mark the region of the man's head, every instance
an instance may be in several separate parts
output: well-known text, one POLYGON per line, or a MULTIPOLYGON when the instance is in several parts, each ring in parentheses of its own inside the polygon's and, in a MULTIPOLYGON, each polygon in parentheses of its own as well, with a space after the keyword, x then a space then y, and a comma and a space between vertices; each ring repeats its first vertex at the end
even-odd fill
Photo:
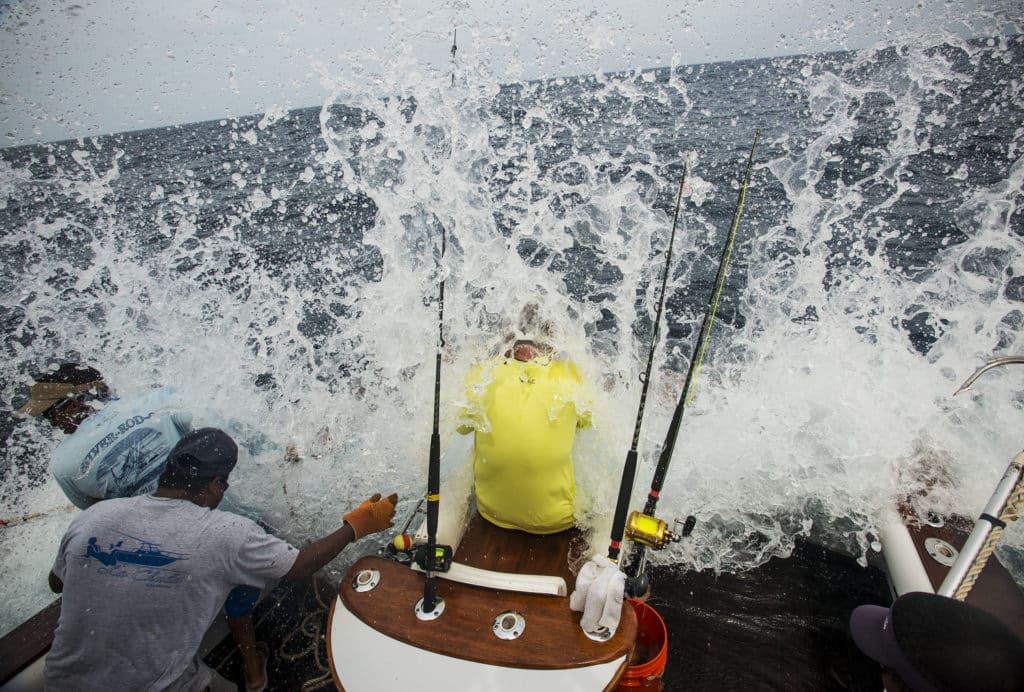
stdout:
POLYGON ((199 505, 214 508, 219 504, 228 486, 228 477, 237 463, 238 447, 231 437, 221 430, 213 428, 202 428, 188 433, 177 443, 168 455, 167 463, 159 479, 160 490, 169 489, 199 505))
POLYGON ((512 345, 505 353, 505 358, 513 358, 518 361, 527 362, 534 360, 543 356, 549 356, 553 350, 551 346, 531 340, 525 339, 520 339, 515 341, 512 345))
POLYGON ((110 397, 110 392, 97 369, 72 363, 64 363, 56 371, 43 373, 36 376, 36 383, 31 386, 31 397, 28 403, 18 409, 18 413, 30 416, 40 416, 70 434, 95 410, 89 405, 90 401, 107 401, 110 397))
POLYGON ((854 610, 850 620, 851 633, 855 643, 865 653, 892 671, 914 692, 967 692, 975 690, 1007 691, 1024 689, 1024 644, 1009 626, 991 614, 965 602, 932 593, 911 592, 900 596, 891 607, 861 606, 854 610))
POLYGON ((496 352, 501 353, 504 349, 504 357, 526 362, 545 356, 550 356, 554 350, 550 344, 555 338, 553 322, 542 317, 540 306, 533 301, 523 306, 514 327, 507 332, 504 337, 504 345, 496 352))

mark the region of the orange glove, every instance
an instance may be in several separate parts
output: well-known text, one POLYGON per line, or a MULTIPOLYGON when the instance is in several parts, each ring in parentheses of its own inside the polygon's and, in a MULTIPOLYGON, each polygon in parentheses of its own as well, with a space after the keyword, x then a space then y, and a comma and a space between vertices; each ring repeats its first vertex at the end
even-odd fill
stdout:
POLYGON ((364 501, 355 509, 344 515, 343 520, 352 527, 356 540, 372 533, 382 531, 391 526, 395 511, 395 505, 399 499, 396 493, 382 499, 380 493, 376 493, 368 499, 364 501))

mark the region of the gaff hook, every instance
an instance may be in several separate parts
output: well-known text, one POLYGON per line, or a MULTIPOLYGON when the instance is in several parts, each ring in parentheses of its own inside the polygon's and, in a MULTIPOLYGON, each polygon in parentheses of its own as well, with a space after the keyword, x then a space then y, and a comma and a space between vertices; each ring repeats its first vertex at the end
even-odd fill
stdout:
POLYGON ((1016 355, 997 358, 987 361, 984 365, 979 368, 954 392, 953 397, 961 393, 970 389, 972 384, 983 374, 989 370, 998 367, 1009 364, 1024 364, 1024 355, 1016 355))

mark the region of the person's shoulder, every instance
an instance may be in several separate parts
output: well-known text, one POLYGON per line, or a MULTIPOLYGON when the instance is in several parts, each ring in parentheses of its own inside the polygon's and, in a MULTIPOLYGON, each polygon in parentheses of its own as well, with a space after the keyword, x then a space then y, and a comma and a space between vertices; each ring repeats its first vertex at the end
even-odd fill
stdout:
POLYGON ((245 536, 255 533, 260 535, 267 532, 250 518, 230 512, 218 509, 208 509, 206 519, 218 531, 224 535, 232 537, 245 536))
POLYGON ((205 519, 206 525, 204 532, 222 554, 236 554, 255 545, 263 545, 268 541, 274 541, 279 540, 254 521, 244 516, 217 509, 210 509, 205 519))
POLYGON ((469 370, 465 378, 465 385, 469 391, 474 391, 496 379, 500 379, 501 375, 502 369, 507 367, 507 361, 502 357, 498 356, 481 362, 477 362, 470 366, 469 370))
POLYGON ((501 356, 499 356, 475 363, 470 367, 469 373, 469 377, 473 379, 482 379, 488 374, 501 367, 507 365, 507 359, 501 356))
POLYGON ((96 521, 101 521, 133 514, 137 511, 139 498, 133 497, 113 498, 95 502, 76 515, 72 521, 72 525, 89 524, 96 521))
POLYGON ((562 377, 570 379, 577 382, 581 381, 581 376, 578 367, 574 361, 568 360, 553 360, 549 363, 548 370, 553 377, 562 377))
POLYGON ((134 508, 148 496, 132 496, 130 497, 118 497, 98 501, 82 512, 92 512, 97 513, 101 512, 114 513, 122 511, 126 511, 134 508))

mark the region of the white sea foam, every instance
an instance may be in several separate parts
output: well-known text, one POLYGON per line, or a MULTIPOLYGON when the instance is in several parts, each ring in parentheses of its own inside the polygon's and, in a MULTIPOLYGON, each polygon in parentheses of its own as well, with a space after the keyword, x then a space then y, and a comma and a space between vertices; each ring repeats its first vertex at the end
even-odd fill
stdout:
MULTIPOLYGON (((424 490, 437 339, 437 281, 446 279, 441 434, 450 437, 465 372, 493 352, 526 302, 537 302, 553 325, 559 348, 577 359, 595 394, 594 430, 580 435, 577 466, 581 518, 603 545, 618 489, 618 473, 632 434, 646 345, 643 322, 651 316, 671 215, 655 200, 673 197, 678 182, 665 175, 687 157, 692 168, 670 290, 683 292, 725 233, 706 217, 714 201, 732 205, 734 185, 714 182, 709 153, 661 144, 687 138, 636 130, 628 141, 573 148, 556 164, 544 159, 561 138, 586 142, 593 122, 567 124, 557 99, 539 98, 543 83, 524 84, 522 116, 502 122, 488 112, 512 63, 496 68, 471 44, 450 71, 421 66, 407 52, 388 57, 348 55, 359 80, 321 68, 332 93, 319 113, 318 160, 293 167, 292 180, 272 181, 247 156, 189 166, 145 191, 158 210, 143 229, 127 223, 114 187, 128 169, 122 148, 82 143, 43 187, 66 207, 5 229, 5 244, 31 246, 18 280, 4 279, 3 305, 14 316, 3 380, 4 401, 26 392, 30 367, 73 356, 99 368, 117 392, 156 382, 172 385, 194 404, 195 421, 226 427, 247 444, 232 488, 284 536, 300 543, 335 527, 346 509, 378 489, 401 494, 400 517, 424 490), (339 203, 357 193, 372 202, 378 213, 360 248, 336 238, 332 249, 279 273, 264 270, 247 230, 256 227, 269 244, 302 244, 301 230, 264 221, 265 214, 299 205, 303 222, 330 236, 341 213, 304 200, 304 186, 323 182, 337 186, 339 203), (216 198, 191 172, 222 166, 246 199, 203 227, 200 216, 216 198), (571 252, 583 244, 618 277, 573 293, 571 252), (326 340, 309 333, 309 311, 338 316, 326 340), (367 258, 374 247, 382 266, 371 281, 351 268, 367 258), (340 107, 363 109, 374 117, 356 128, 343 123, 340 107), (634 174, 617 180, 610 172, 625 155, 634 174), (284 462, 283 446, 297 443, 302 462, 284 462), (85 256, 55 252, 64 241, 83 247, 85 256), (444 261, 437 267, 441 227, 449 238, 444 261), (577 193, 583 202, 560 209, 554 203, 577 193), (494 211, 515 217, 501 228, 494 211), (274 386, 256 383, 267 372, 274 386)), ((1024 352, 1019 304, 1005 297, 1006 281, 1022 272, 1020 236, 1008 229, 1024 183, 1024 164, 1015 161, 1005 179, 975 185, 957 161, 949 173, 964 198, 954 224, 967 240, 945 249, 917 273, 894 268, 885 246, 905 234, 882 215, 918 184, 908 162, 953 125, 922 113, 922 101, 952 97, 971 79, 938 53, 914 47, 901 52, 892 69, 864 75, 809 58, 790 83, 807 103, 805 142, 780 127, 766 132, 750 200, 777 188, 785 194, 774 217, 743 225, 731 279, 746 284, 738 303, 745 325, 719 323, 680 437, 658 514, 671 517, 694 513, 700 521, 692 539, 654 557, 694 568, 743 569, 788 552, 797 536, 811 536, 866 559, 876 511, 916 486, 904 469, 929 457, 946 462, 959 490, 936 498, 941 508, 976 513, 1020 445, 1021 372, 987 374, 970 396, 949 398, 959 381, 993 353, 1024 352), (879 92, 886 97, 892 138, 876 149, 869 177, 822 192, 838 144, 856 139, 861 104, 879 92), (938 337, 925 355, 910 346, 903 318, 927 312, 938 337), (892 188, 879 199, 872 185, 892 188)), ((57 514, 0 535, 4 576, 19 601, 3 608, 0 630, 13 626, 45 601, 45 570, 70 515, 57 514)), ((687 69, 654 88, 647 75, 593 78, 619 127, 641 123, 640 108, 677 105, 675 135, 702 118, 734 114, 704 112, 687 69)), ((685 364, 700 315, 673 314, 692 333, 660 347, 644 425, 635 506, 645 491, 684 376, 662 366, 667 357, 685 364)), ((48 509, 63 501, 52 480, 32 489, 25 475, 11 474, 0 511, 5 517, 48 509)), ((256 126, 230 121, 234 147, 258 154, 289 121, 278 108, 256 126)), ((4 462, 48 454, 59 438, 40 422, 19 422, 19 443, 2 451, 4 462)), ((0 166, 0 196, 8 206, 34 181, 28 167, 0 166)), ((360 545, 333 565, 339 571, 370 545, 360 545)), ((855 59, 869 69, 880 56, 867 50, 855 59)), ((1020 548, 1024 541, 1016 528, 1004 540, 1020 548)), ((974 61, 978 49, 957 44, 974 61)), ((1021 86, 1002 86, 1019 100, 1021 86)), ((1020 151, 1022 127, 1009 151, 1020 151)))

